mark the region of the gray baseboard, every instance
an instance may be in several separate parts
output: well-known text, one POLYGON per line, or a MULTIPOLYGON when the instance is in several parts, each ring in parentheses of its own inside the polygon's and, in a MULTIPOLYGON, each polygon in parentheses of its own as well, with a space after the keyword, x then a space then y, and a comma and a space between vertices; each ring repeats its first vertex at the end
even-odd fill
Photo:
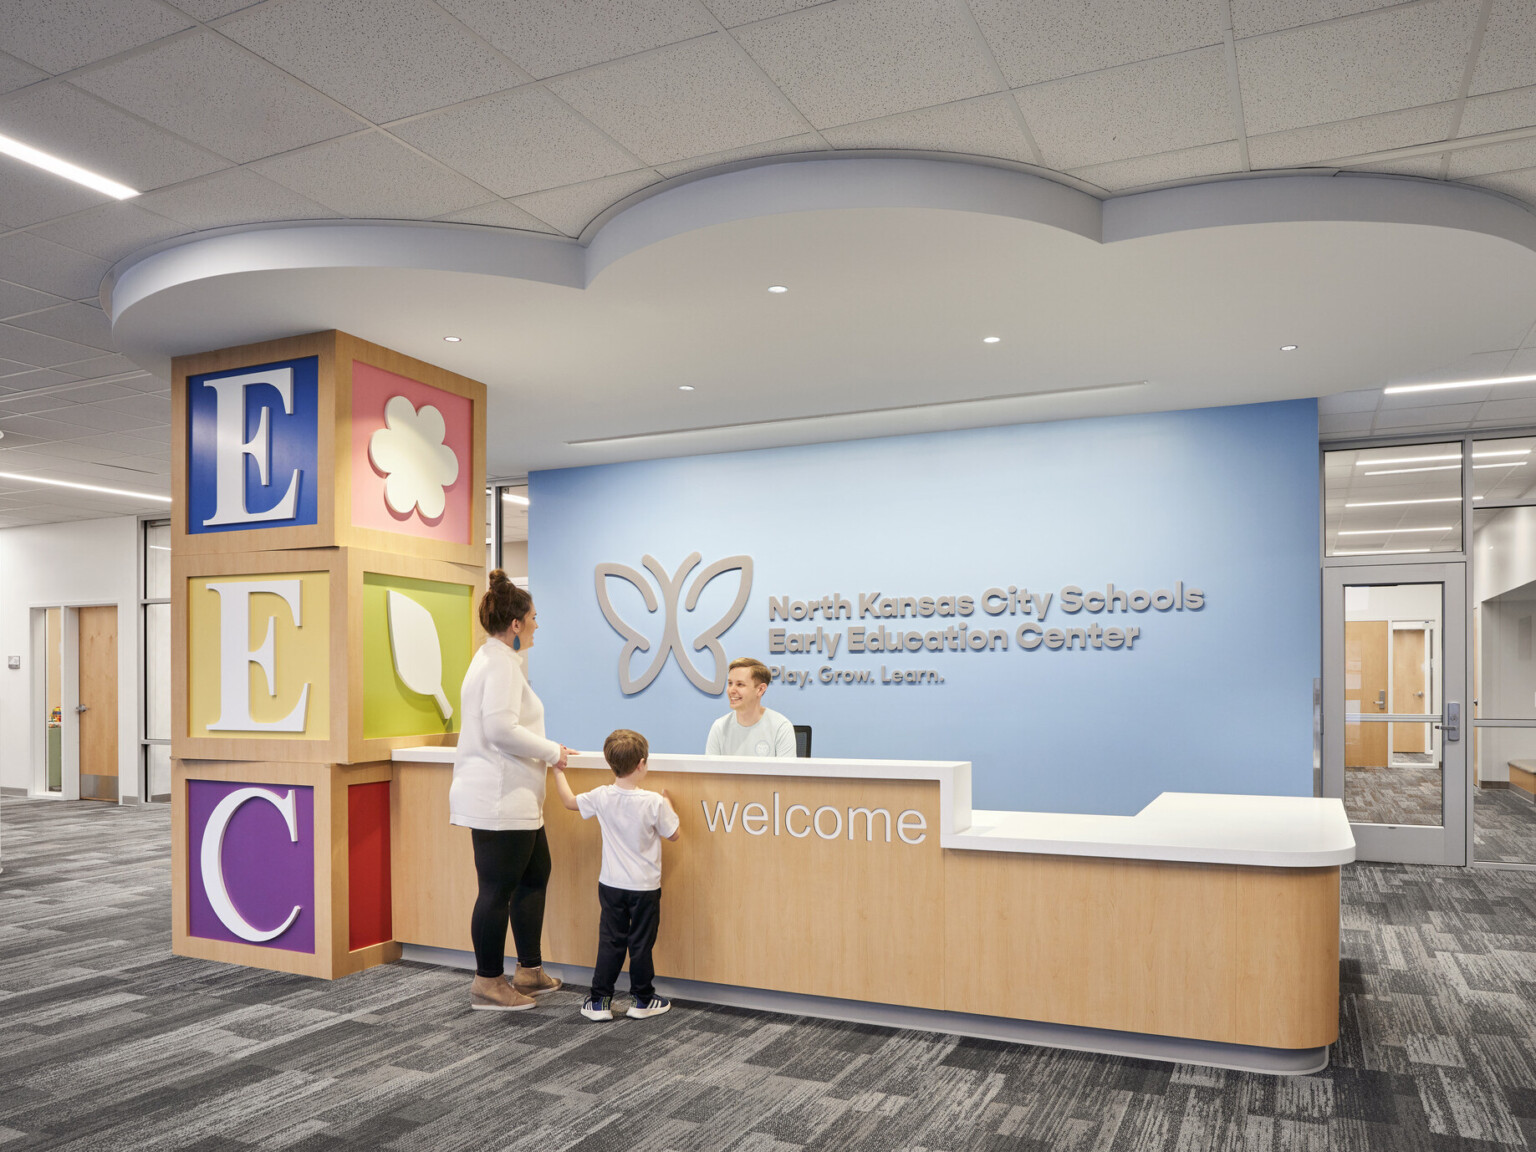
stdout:
POLYGON ((7 787, 0 787, 0 796, 8 796, 25 798, 29 795, 28 790, 24 787, 7 787))
MULTIPOLYGON (((1330 1048, 1278 1049, 1007 1019, 987 1016, 754 989, 657 976, 656 989, 667 997, 791 1015, 830 1019, 1111 1055, 1278 1075, 1309 1075, 1327 1068, 1330 1048)), ((401 959, 469 970, 476 968, 472 952, 405 944, 401 959)), ((590 986, 592 968, 550 963, 544 967, 570 985, 590 986)), ((626 972, 619 979, 620 990, 628 990, 626 972)))

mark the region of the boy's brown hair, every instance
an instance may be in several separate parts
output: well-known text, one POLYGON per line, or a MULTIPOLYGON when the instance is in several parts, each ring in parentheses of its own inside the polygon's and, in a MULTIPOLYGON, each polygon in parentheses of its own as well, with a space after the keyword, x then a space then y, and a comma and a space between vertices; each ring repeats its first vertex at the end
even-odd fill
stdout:
POLYGON ((728 667, 728 671, 743 667, 749 669, 755 682, 767 686, 771 680, 770 670, 763 662, 751 657, 741 657, 731 661, 728 667))
POLYGON ((603 751, 606 762, 617 778, 623 778, 633 773, 640 763, 648 759, 648 743, 645 737, 636 731, 625 729, 619 729, 612 732, 605 741, 603 751))

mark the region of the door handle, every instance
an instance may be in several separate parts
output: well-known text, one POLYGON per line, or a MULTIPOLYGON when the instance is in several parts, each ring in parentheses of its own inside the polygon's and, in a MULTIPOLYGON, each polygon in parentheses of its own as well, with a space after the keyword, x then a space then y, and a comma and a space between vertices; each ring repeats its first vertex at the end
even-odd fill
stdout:
POLYGON ((1377 704, 1378 710, 1384 711, 1387 709, 1385 689, 1379 691, 1377 704))
POLYGON ((89 707, 84 705, 77 705, 75 709, 76 713, 83 713, 89 710, 89 707))
POLYGON ((1445 714, 1441 726, 1444 732, 1444 739, 1448 742, 1460 741, 1461 707, 1460 702, 1451 702, 1447 701, 1445 707, 1445 714))

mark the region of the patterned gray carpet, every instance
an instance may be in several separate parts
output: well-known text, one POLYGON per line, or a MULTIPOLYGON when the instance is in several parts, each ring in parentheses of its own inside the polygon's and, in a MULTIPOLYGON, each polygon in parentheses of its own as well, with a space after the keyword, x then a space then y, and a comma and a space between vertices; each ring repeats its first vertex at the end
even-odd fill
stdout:
POLYGON ((1343 1150, 1438 1152, 1524 1148, 1536 1135, 1536 875, 1357 864, 1345 871, 1343 1033, 1326 1073, 1282 1079, 688 1005, 653 1020, 591 1025, 577 1015, 579 991, 557 993, 549 1008, 511 1015, 469 1012, 465 973, 402 963, 330 983, 173 957, 169 954, 168 812, 163 808, 6 800, 0 806, 0 1150, 21 1149, 487 1149, 787 1152, 798 1149, 1156 1152, 1343 1150))
POLYGON ((1409 825, 1439 825, 1442 819, 1442 771, 1439 766, 1395 765, 1391 767, 1346 767, 1344 790, 1345 806, 1351 821, 1365 823, 1387 823, 1409 825))
POLYGON ((1536 864, 1536 806, 1527 794, 1516 788, 1476 788, 1474 794, 1475 860, 1536 864))

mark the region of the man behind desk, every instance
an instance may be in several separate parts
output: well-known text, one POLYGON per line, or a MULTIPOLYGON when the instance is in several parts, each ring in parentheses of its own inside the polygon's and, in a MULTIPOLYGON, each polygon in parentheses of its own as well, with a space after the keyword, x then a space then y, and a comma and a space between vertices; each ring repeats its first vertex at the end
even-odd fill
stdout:
POLYGON ((715 756, 795 757, 796 747, 793 725, 781 714, 762 706, 761 701, 770 681, 770 670, 755 658, 743 657, 730 662, 726 686, 726 693, 732 712, 719 718, 711 727, 706 744, 706 755, 715 756))

